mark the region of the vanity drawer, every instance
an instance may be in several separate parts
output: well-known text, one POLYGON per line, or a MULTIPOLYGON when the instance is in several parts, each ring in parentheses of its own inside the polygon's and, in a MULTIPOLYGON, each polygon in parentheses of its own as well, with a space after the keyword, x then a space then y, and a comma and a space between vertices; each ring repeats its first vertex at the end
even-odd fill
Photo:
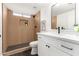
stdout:
POLYGON ((79 56, 79 45, 72 43, 60 40, 61 41, 58 41, 62 43, 58 45, 58 48, 64 52, 65 52, 71 55, 75 56, 79 56))

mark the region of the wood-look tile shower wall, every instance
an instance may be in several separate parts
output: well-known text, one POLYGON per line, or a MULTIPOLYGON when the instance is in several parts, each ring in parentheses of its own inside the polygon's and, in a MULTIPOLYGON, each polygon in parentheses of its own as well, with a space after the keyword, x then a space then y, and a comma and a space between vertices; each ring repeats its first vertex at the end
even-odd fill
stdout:
POLYGON ((25 25, 25 22, 19 20, 23 18, 21 17, 17 16, 13 16, 12 13, 13 12, 5 7, 3 7, 3 50, 6 50, 7 47, 10 46, 19 44, 24 43, 30 42, 34 40, 35 37, 34 32, 34 22, 33 18, 28 19, 30 18, 24 18, 24 19, 28 20, 28 25, 25 25))
POLYGON ((1 41, 3 41, 2 45, 3 43, 3 47, 2 51, 5 52, 8 46, 8 20, 7 22, 8 18, 8 13, 9 15, 8 11, 9 11, 4 5, 3 8, 3 13, 2 11, 3 15, 2 13, 3 17, 2 15, 3 21, 2 19, 3 23, 2 24, 3 28, 2 26, 3 31, 2 29, 3 33, 3 40, 1 41))
POLYGON ((9 46, 16 45, 18 44, 30 42, 34 40, 34 20, 32 18, 28 19, 30 18, 25 18, 17 16, 12 16, 12 17, 9 21, 9 46), (26 25, 24 21, 20 21, 20 19, 23 19, 28 20, 28 25, 26 25))

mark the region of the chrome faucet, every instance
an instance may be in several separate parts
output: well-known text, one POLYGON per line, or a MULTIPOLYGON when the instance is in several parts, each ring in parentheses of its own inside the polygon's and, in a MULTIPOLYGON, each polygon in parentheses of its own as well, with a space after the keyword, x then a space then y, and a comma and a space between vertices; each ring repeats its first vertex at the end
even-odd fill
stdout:
POLYGON ((60 34, 60 27, 58 27, 58 34, 60 34))

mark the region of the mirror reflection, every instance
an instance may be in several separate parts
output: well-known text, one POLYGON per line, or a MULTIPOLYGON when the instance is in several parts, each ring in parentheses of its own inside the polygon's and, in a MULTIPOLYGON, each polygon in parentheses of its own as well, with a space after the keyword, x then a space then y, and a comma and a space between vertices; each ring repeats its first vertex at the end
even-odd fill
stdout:
POLYGON ((75 8, 76 4, 74 3, 69 3, 65 4, 56 4, 52 6, 52 10, 51 23, 51 28, 53 29, 57 29, 59 27, 62 29, 66 29, 73 30, 75 23, 76 25, 76 20, 75 16, 77 15, 75 15, 76 11, 75 13, 76 6, 75 8))

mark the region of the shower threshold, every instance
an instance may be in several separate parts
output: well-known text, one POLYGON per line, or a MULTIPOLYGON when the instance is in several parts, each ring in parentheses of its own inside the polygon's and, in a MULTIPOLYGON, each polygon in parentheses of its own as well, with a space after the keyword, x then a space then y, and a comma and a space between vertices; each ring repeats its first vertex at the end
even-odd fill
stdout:
POLYGON ((6 51, 7 52, 17 49, 27 47, 29 46, 29 43, 24 43, 16 45, 12 46, 9 46, 6 51))

